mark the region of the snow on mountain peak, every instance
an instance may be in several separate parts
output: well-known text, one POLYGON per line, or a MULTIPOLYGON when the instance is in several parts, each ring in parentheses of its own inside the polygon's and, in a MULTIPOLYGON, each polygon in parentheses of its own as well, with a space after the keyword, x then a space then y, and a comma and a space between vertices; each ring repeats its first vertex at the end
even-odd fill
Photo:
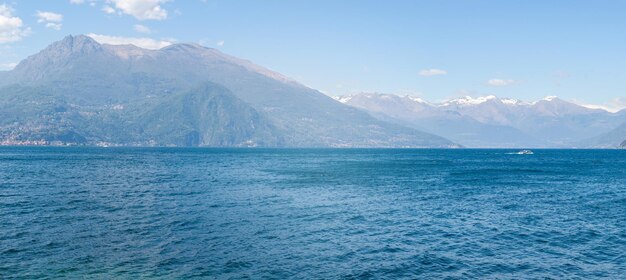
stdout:
MULTIPOLYGON (((364 100, 371 100, 368 102, 375 102, 380 101, 400 103, 403 102, 406 104, 415 103, 431 107, 440 107, 449 109, 476 106, 490 102, 495 105, 500 104, 507 107, 524 107, 535 106, 544 102, 550 102, 561 101, 564 105, 568 104, 589 109, 600 109, 609 112, 614 113, 620 110, 612 110, 603 106, 585 104, 581 104, 574 102, 564 101, 556 96, 547 96, 536 101, 530 102, 514 98, 499 98, 493 95, 474 97, 468 96, 436 102, 430 102, 419 97, 408 95, 383 94, 379 93, 361 93, 357 94, 344 96, 334 96, 332 98, 341 103, 350 105, 356 102, 361 102, 364 100)), ((553 104, 557 107, 557 103, 544 103, 547 104, 553 104)))
POLYGON ((448 106, 453 104, 460 105, 476 105, 481 104, 494 99, 497 99, 497 97, 493 95, 488 95, 490 96, 485 96, 474 98, 470 96, 466 96, 461 98, 453 99, 445 102, 440 106, 448 106))
POLYGON ((347 103, 354 97, 351 95, 347 96, 333 96, 332 98, 341 103, 347 103))
POLYGON ((547 96, 545 97, 541 100, 548 101, 552 101, 558 98, 557 96, 547 96))
POLYGON ((533 105, 538 104, 540 102, 544 101, 548 102, 552 102, 556 100, 558 100, 560 99, 556 96, 547 96, 539 100, 535 101, 531 103, 533 105))
POLYGON ((517 99, 509 98, 503 98, 499 100, 506 105, 526 105, 526 103, 521 100, 517 99))
POLYGON ((426 104, 430 104, 430 103, 426 101, 421 98, 413 96, 406 95, 405 98, 407 98, 412 101, 419 103, 426 104))

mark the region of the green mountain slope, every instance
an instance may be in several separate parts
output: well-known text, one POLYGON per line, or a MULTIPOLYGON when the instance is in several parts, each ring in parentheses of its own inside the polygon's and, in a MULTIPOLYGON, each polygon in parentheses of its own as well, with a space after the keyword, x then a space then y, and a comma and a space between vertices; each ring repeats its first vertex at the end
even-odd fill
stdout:
POLYGON ((157 99, 147 99, 119 104, 103 106, 79 106, 74 104, 72 98, 64 98, 50 89, 22 87, 11 87, 11 92, 2 92, 0 105, 0 136, 6 141, 21 142, 43 140, 50 142, 57 142, 81 144, 185 146, 278 146, 283 145, 282 135, 262 115, 221 86, 208 83, 194 89, 157 99))
POLYGON ((11 142, 44 140, 84 144, 105 143, 125 145, 231 146, 342 147, 450 147, 456 145, 441 137, 375 119, 365 112, 343 105, 324 95, 276 73, 253 64, 198 45, 188 44, 177 44, 158 50, 148 50, 129 45, 123 46, 102 45, 87 36, 69 36, 23 61, 12 71, 3 73, 0 82, 0 115, 7 118, 0 121, 0 141, 11 142))

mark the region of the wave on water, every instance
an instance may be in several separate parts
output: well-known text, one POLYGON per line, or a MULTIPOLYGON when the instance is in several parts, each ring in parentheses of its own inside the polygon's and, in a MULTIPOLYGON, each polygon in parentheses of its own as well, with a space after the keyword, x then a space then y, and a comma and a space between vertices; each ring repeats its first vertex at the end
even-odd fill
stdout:
POLYGON ((626 275, 626 218, 626 157, 619 150, 542 150, 540 157, 505 157, 502 150, 346 150, 196 149, 190 150, 158 149, 14 148, 0 150, 0 158, 19 158, 23 160, 0 160, 0 279, 44 278, 370 278, 390 279, 563 278, 600 278, 619 279, 626 275))

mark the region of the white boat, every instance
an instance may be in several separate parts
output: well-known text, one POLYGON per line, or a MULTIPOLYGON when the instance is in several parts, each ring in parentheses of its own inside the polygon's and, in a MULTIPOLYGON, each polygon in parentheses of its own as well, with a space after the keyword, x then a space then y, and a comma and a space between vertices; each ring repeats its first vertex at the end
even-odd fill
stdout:
POLYGON ((530 150, 521 150, 515 154, 525 155, 529 155, 534 154, 534 152, 530 150))

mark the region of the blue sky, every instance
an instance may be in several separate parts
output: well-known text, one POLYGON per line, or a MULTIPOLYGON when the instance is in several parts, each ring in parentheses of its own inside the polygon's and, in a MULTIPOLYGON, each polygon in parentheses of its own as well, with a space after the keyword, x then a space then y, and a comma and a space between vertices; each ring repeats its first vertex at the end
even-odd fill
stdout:
POLYGON ((343 95, 360 92, 377 92, 415 95, 433 101, 465 95, 475 96, 494 95, 531 101, 551 94, 586 104, 598 104, 615 108, 626 106, 626 1, 457 1, 447 0, 397 1, 253 0, 92 0, 0 1, 0 66, 5 69, 68 34, 97 34, 106 40, 129 40, 133 38, 144 38, 141 43, 153 46, 167 42, 195 42, 256 63, 294 78, 303 83, 331 95, 343 95))

